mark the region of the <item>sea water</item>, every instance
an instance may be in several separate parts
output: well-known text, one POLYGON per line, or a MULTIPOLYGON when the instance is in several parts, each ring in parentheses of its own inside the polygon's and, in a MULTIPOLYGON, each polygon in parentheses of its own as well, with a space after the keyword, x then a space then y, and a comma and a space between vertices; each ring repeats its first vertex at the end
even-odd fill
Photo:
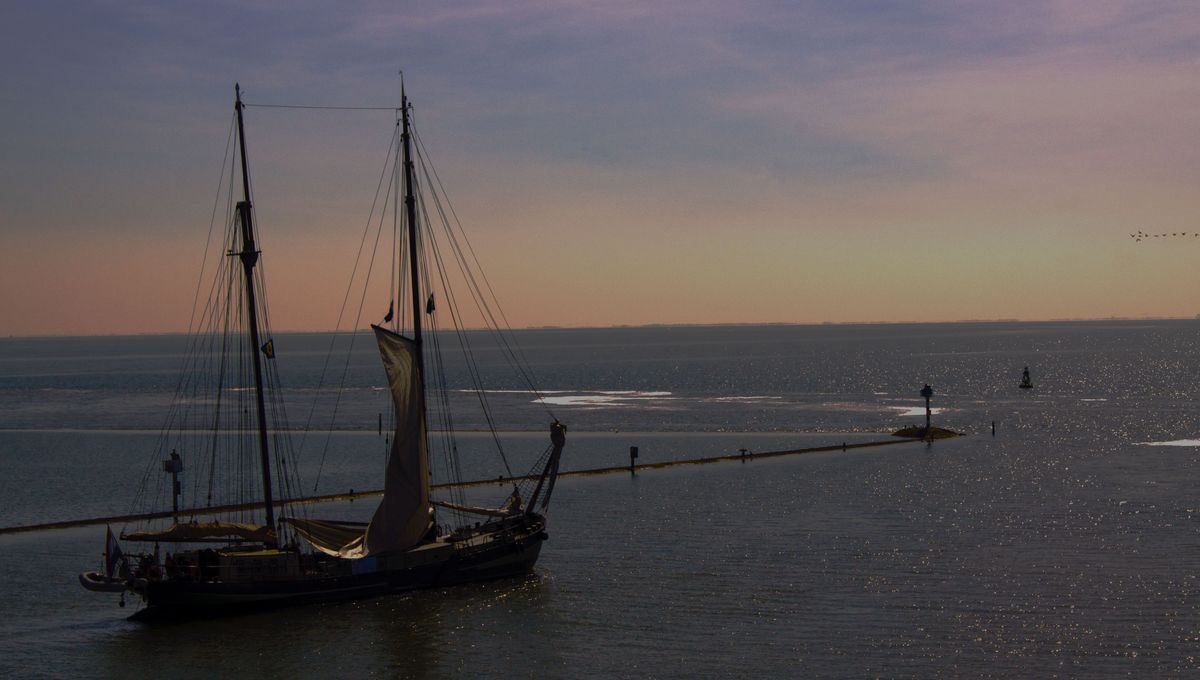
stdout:
MULTIPOLYGON (((495 382, 488 392, 514 472, 523 472, 545 448, 551 416, 568 423, 566 470, 625 465, 632 445, 646 462, 878 440, 924 419, 923 384, 933 386, 934 422, 968 436, 952 440, 560 479, 550 510, 548 540, 534 574, 517 579, 209 621, 153 627, 127 621, 115 595, 85 592, 75 576, 99 566, 104 527, 0 535, 0 675, 16 677, 784 677, 1171 677, 1200 671, 1200 554, 1197 447, 1200 442, 1200 323, 1188 320, 1015 324, 752 326, 520 331, 515 335, 545 398, 530 417, 516 382, 495 382), (1016 388, 1026 364, 1033 374, 1034 390, 1016 388)), ((175 387, 186 339, 178 336, 0 339, 0 527, 125 513, 148 466, 175 387)), ((387 406, 382 372, 364 340, 330 378, 321 378, 330 335, 285 334, 274 339, 302 476, 320 494, 377 487, 386 449, 376 424, 387 406), (325 421, 329 409, 309 407, 331 382, 343 384, 339 421, 325 421)), ((484 479, 505 472, 500 463, 483 458, 484 422, 467 417, 461 447, 484 479)), ((446 381, 462 402, 476 399, 461 367, 450 365, 446 381)), ((374 500, 337 505, 337 513, 369 514, 374 500)), ((487 378, 501 362, 485 353, 478 364, 487 378)))

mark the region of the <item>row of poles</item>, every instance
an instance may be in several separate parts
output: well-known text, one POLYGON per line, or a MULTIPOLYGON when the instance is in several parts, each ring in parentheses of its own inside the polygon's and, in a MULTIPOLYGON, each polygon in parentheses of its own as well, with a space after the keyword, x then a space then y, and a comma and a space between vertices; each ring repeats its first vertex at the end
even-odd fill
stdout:
MULTIPOLYGON (((931 399, 934 393, 933 389, 929 384, 925 384, 918 394, 925 399, 925 407, 926 423, 924 431, 925 436, 929 436, 931 429, 931 399)), ((629 470, 631 474, 636 474, 636 467, 639 454, 639 446, 630 446, 629 451, 629 470)), ((743 461, 748 455, 752 455, 748 449, 742 448, 739 452, 743 461)), ((991 421, 992 436, 995 436, 995 422, 991 421)), ((846 445, 843 441, 842 449, 846 450, 846 445)))

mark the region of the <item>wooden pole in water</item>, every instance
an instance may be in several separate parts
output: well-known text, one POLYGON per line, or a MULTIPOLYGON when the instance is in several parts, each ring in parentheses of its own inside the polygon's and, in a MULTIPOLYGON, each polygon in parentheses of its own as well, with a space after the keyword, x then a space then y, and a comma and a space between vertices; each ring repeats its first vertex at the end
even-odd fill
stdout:
POLYGON ((638 446, 631 446, 629 451, 630 457, 629 470, 632 476, 635 474, 635 462, 638 457, 638 446))
POLYGON ((933 394, 933 390, 929 384, 925 384, 920 393, 924 397, 926 404, 926 423, 925 432, 926 436, 930 436, 931 418, 931 413, 930 400, 933 394))

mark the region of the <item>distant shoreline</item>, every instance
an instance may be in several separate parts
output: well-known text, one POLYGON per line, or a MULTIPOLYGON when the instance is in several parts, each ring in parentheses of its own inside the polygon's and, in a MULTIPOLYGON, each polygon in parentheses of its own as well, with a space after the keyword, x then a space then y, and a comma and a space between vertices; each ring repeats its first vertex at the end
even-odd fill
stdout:
MULTIPOLYGON (((603 326, 560 326, 550 325, 513 328, 513 332, 536 331, 581 331, 692 328, 744 328, 789 327, 808 328, 837 327, 928 326, 1029 324, 1034 325, 1124 323, 1194 322, 1200 321, 1200 315, 1192 317, 1133 317, 1069 318, 1032 320, 1020 319, 969 319, 945 321, 868 321, 822 322, 737 322, 703 323, 622 324, 603 326)), ((190 334, 185 331, 145 332, 96 334, 44 334, 0 336, 0 342, 8 340, 22 340, 84 338, 185 337, 190 334)), ((276 330, 275 335, 297 335, 334 334, 333 330, 276 330)), ((486 328, 467 328, 466 331, 484 331, 486 328)), ((356 332, 367 333, 370 328, 364 327, 356 332)), ((348 334, 350 330, 342 330, 335 333, 348 334)))

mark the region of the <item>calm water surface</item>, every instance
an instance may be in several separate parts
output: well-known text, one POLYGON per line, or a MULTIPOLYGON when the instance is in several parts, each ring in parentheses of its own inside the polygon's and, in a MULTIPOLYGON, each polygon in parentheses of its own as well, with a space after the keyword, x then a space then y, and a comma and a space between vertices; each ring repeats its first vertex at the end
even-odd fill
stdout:
MULTIPOLYGON (((1198 478, 1200 322, 1179 322, 623 329, 521 332, 520 339, 556 416, 570 425, 566 463, 571 470, 623 464, 630 444, 641 447, 641 462, 866 440, 913 421, 922 383, 933 384, 939 422, 971 436, 930 446, 916 444, 561 480, 550 511, 550 535, 535 573, 528 578, 207 622, 151 627, 127 622, 114 596, 84 592, 75 575, 98 564, 104 532, 98 527, 0 537, 0 675, 18 677, 214 677, 326 677, 357 675, 385 677, 1192 677, 1200 668, 1198 478), (1032 370, 1037 389, 1016 390, 1024 364, 1032 370)), ((153 448, 181 359, 179 337, 0 339, 0 526, 126 512, 153 448)), ((309 435, 300 451, 303 477, 319 475, 321 492, 376 487, 384 449, 375 430, 382 378, 365 343, 351 361, 341 429, 309 435)), ((329 336, 291 335, 275 339, 294 427, 307 420, 329 336)), ((518 468, 529 464, 545 445, 544 423, 501 383, 492 395, 518 468)), ((497 464, 472 454, 481 435, 468 435, 463 456, 486 478, 497 464)), ((330 507, 336 515, 369 514, 373 502, 330 507)), ((466 389, 465 377, 449 367, 451 388, 466 389)))

